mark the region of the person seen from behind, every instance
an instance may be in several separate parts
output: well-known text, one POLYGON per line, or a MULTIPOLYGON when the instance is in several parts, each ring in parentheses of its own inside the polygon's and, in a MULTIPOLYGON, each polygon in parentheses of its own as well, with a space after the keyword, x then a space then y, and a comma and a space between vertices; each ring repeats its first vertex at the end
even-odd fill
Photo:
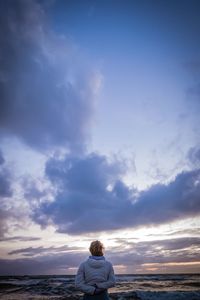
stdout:
POLYGON ((75 279, 75 284, 76 288, 84 293, 83 300, 109 300, 108 293, 108 288, 115 286, 115 279, 114 270, 111 262, 107 261, 104 256, 104 246, 100 241, 96 240, 91 243, 89 248, 91 255, 87 260, 81 263, 78 269, 75 279))

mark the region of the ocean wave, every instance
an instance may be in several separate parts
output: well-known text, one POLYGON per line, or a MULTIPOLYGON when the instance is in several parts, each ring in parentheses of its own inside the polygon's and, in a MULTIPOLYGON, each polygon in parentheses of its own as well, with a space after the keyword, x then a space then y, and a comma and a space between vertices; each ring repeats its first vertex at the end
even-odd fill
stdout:
POLYGON ((175 292, 152 292, 138 291, 140 292, 136 292, 136 293, 139 297, 142 300, 199 300, 200 298, 200 291, 192 292, 183 292, 179 291, 175 292))
MULTIPOLYGON (((110 298, 112 300, 131 300, 196 300, 200 300, 200 275, 196 274, 187 275, 183 274, 171 275, 120 275, 116 276, 117 282, 115 287, 109 290, 110 298)), ((0 299, 6 300, 51 299, 51 300, 55 299, 76 300, 81 299, 81 293, 75 289, 74 280, 74 276, 62 275, 64 276, 4 276, 0 277, 0 299)))

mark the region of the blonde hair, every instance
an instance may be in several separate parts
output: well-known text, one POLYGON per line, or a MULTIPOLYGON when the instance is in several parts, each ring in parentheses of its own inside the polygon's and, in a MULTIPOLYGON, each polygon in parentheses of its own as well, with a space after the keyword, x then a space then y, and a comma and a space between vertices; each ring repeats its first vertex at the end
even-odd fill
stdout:
POLYGON ((91 242, 90 247, 89 249, 92 255, 95 256, 103 256, 103 252, 104 246, 100 241, 96 240, 96 241, 91 242))

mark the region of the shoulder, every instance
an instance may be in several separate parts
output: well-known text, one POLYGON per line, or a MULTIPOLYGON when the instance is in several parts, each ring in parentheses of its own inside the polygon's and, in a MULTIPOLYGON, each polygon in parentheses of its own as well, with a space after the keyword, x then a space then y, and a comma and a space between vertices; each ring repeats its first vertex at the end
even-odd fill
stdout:
POLYGON ((105 260, 105 262, 109 268, 112 268, 113 267, 111 262, 107 260, 105 260))
POLYGON ((86 264, 87 264, 87 260, 86 260, 82 262, 81 262, 79 266, 79 269, 83 269, 86 264))

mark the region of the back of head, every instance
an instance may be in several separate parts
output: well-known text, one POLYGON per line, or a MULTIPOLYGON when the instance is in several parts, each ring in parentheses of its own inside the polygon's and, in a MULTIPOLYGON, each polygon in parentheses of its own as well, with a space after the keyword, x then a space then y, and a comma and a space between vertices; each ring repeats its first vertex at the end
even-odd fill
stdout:
POLYGON ((96 240, 96 241, 91 242, 90 247, 89 249, 92 255, 95 256, 103 256, 103 251, 104 247, 102 243, 100 241, 96 240))

